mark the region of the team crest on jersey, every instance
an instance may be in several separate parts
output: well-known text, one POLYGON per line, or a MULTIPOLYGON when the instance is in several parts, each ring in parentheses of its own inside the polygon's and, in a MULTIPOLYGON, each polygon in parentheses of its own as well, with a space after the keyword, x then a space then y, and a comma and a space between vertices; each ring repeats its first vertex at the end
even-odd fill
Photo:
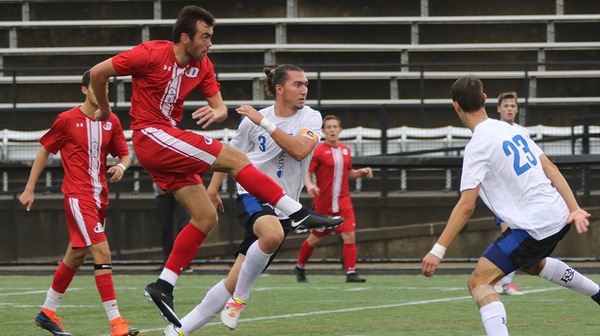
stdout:
POLYGON ((185 73, 186 76, 190 78, 196 78, 198 75, 200 71, 197 67, 190 67, 185 73))
POLYGON ((103 129, 107 131, 110 131, 112 128, 112 122, 107 122, 103 125, 103 129))
POLYGON ((349 155, 348 150, 344 148, 342 151, 342 154, 346 156, 347 155, 349 155))
POLYGON ((208 145, 211 145, 213 143, 214 139, 210 137, 204 136, 205 143, 208 145))
POLYGON ((93 230, 94 230, 94 232, 99 234, 100 233, 104 232, 104 226, 99 222, 97 222, 97 223, 93 230))

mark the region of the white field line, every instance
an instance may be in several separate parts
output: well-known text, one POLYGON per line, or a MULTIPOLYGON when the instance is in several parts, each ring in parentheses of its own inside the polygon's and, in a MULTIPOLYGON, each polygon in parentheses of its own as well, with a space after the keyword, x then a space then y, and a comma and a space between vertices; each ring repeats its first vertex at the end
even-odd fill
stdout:
MULTIPOLYGON (((414 301, 394 304, 349 308, 333 310, 318 311, 314 311, 303 313, 299 313, 261 317, 240 319, 239 322, 252 322, 284 318, 297 317, 303 317, 307 316, 337 313, 342 313, 360 311, 372 309, 381 309, 406 306, 427 304, 431 303, 448 302, 453 301, 470 300, 473 298, 470 296, 465 296, 449 298, 443 298, 430 300, 414 301)), ((563 289, 563 287, 553 287, 549 288, 539 289, 534 290, 522 291, 524 294, 545 292, 563 289)), ((148 329, 140 330, 140 332, 148 332, 164 330, 164 328, 154 328, 152 329, 148 329)), ((215 325, 220 325, 220 322, 211 322, 206 324, 206 326, 215 325)), ((109 336, 111 335, 104 334, 103 336, 109 336)))

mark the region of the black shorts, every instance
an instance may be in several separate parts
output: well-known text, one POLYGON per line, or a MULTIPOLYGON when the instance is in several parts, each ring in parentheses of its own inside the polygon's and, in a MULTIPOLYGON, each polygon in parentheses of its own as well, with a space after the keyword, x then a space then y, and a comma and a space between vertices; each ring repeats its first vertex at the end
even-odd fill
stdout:
MULTIPOLYGON (((243 227, 245 231, 243 239, 235 253, 235 258, 239 253, 246 255, 248 249, 258 238, 254 233, 253 228, 255 221, 262 216, 268 215, 277 216, 273 207, 266 202, 259 200, 255 197, 249 194, 238 195, 236 202, 236 215, 241 226, 243 227)), ((280 220, 280 222, 284 230, 284 241, 291 230, 290 219, 280 220)), ((273 253, 267 266, 270 264, 277 254, 281 246, 281 244, 275 253, 273 253)))
POLYGON ((559 241, 563 239, 570 229, 572 225, 566 225, 557 233, 539 241, 530 236, 526 231, 518 229, 513 231, 509 228, 500 235, 487 249, 482 255, 489 260, 505 273, 506 275, 520 268, 526 268, 535 264, 541 260, 547 257, 552 253, 559 241))

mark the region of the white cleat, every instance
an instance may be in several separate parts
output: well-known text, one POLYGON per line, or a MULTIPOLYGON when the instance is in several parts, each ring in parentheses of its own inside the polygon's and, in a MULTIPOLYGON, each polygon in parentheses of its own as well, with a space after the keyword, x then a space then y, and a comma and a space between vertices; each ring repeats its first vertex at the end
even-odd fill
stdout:
POLYGON ((242 311, 244 309, 245 303, 244 301, 238 298, 230 298, 221 313, 221 320, 224 325, 228 328, 232 330, 236 328, 238 322, 242 311))
POLYGON ((168 324, 170 325, 166 327, 164 331, 164 335, 167 336, 187 336, 187 334, 180 330, 172 324, 168 324))

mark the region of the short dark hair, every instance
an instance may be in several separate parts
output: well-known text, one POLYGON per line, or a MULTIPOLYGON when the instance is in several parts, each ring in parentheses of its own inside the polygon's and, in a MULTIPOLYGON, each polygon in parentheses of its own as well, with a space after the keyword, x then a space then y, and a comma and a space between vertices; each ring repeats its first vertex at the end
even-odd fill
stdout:
POLYGON ((172 38, 174 43, 179 43, 181 34, 183 33, 187 34, 192 40, 196 32, 196 25, 199 20, 210 26, 215 26, 215 17, 208 11, 200 6, 190 5, 184 7, 179 13, 173 29, 173 33, 172 38))
POLYGON ((483 90, 483 85, 480 79, 473 75, 458 78, 451 87, 451 95, 453 101, 457 102, 463 112, 474 112, 485 106, 485 100, 483 90))
POLYGON ((90 84, 90 70, 88 70, 83 74, 82 79, 81 85, 87 88, 90 84))
POLYGON ((498 97, 498 106, 500 106, 501 105, 503 100, 508 99, 515 99, 515 102, 518 98, 518 96, 516 92, 515 91, 511 91, 509 92, 505 92, 501 93, 498 97))
POLYGON ((287 71, 295 71, 304 72, 304 70, 298 66, 291 64, 282 64, 273 69, 266 67, 263 70, 266 76, 264 83, 264 89, 268 96, 274 97, 276 92, 275 88, 277 84, 282 85, 287 81, 288 77, 287 71))
POLYGON ((325 122, 329 120, 336 120, 340 128, 342 127, 342 123, 340 118, 334 115, 326 115, 323 119, 322 128, 326 127, 325 126, 325 122))

